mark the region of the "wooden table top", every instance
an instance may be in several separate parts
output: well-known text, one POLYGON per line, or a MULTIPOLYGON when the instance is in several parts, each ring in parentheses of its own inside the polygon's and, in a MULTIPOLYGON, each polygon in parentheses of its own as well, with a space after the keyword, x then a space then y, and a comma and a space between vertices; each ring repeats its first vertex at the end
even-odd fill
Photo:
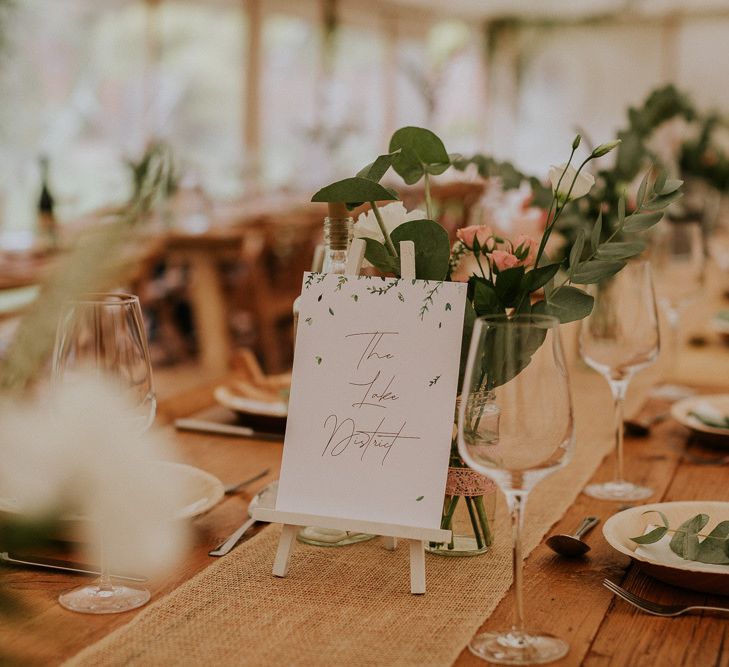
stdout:
MULTIPOLYGON (((729 626, 725 618, 691 615, 673 619, 649 616, 616 599, 600 584, 605 576, 639 594, 661 602, 724 603, 728 600, 669 587, 644 575, 623 556, 609 548, 598 528, 587 538, 592 547, 589 558, 575 561, 560 559, 542 543, 530 554, 525 565, 525 604, 528 624, 568 639, 572 648, 568 656, 554 665, 686 666, 695 667, 706 665, 729 667, 729 626)), ((57 594, 80 583, 79 576, 6 568, 3 584, 24 606, 13 622, 0 622, 0 651, 16 657, 20 664, 56 665, 130 620, 137 612, 104 616, 76 615, 58 606, 57 594)), ((185 561, 167 580, 149 585, 157 599, 212 563, 207 553, 239 525, 254 492, 277 476, 282 450, 280 443, 184 433, 174 434, 182 458, 217 475, 225 483, 239 481, 269 466, 272 472, 249 492, 229 497, 195 523, 198 540, 185 561)), ((686 434, 676 422, 665 421, 647 439, 627 439, 626 448, 631 480, 654 487, 658 492, 652 500, 728 499, 726 468, 690 464, 681 459, 680 449, 686 445, 686 434)), ((160 404, 160 421, 167 424, 176 417, 193 414, 212 403, 212 382, 160 404)), ((581 495, 549 533, 571 532, 584 516, 593 514, 607 520, 615 506, 581 495)), ((483 626, 484 630, 509 627, 513 602, 509 593, 483 626)), ((455 664, 462 667, 485 664, 464 650, 455 664)), ((612 474, 612 460, 608 457, 594 477, 603 480, 612 474)))

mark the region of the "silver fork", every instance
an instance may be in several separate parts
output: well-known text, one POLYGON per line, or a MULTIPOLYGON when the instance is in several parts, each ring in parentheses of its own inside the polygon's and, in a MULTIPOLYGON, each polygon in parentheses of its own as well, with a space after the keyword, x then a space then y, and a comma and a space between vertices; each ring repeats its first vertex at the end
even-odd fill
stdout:
POLYGON ((641 610, 651 614, 667 617, 675 617, 691 611, 712 611, 729 613, 729 608, 699 605, 684 606, 680 605, 665 605, 650 601, 640 597, 626 590, 607 579, 603 579, 603 585, 609 590, 629 603, 641 610))

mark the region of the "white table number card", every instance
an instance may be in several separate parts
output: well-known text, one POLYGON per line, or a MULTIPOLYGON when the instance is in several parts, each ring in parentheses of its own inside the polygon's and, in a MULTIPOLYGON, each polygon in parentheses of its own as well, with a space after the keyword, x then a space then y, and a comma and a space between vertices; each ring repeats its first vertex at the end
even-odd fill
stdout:
POLYGON ((276 510, 427 528, 439 528, 453 426, 466 289, 465 283, 308 273, 304 275, 285 443, 276 510))

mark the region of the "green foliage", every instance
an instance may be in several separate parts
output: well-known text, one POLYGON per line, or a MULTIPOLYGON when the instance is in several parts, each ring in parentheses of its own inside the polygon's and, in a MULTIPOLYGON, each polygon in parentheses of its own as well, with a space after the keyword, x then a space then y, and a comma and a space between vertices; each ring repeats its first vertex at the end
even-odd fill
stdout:
POLYGON ((515 377, 527 367, 533 355, 541 346, 546 338, 547 328, 531 327, 488 327, 484 334, 483 348, 482 369, 485 379, 484 386, 488 389, 493 389, 506 383, 515 377))
POLYGON ((702 513, 690 518, 684 522, 675 530, 671 530, 667 517, 662 513, 658 512, 663 524, 644 535, 637 536, 630 539, 638 544, 649 544, 656 543, 669 533, 673 533, 669 546, 671 550, 683 559, 703 563, 729 565, 729 521, 722 521, 707 535, 702 535, 701 530, 709 523, 709 516, 702 513), (703 538, 700 542, 699 537, 703 538))
POLYGON ((533 306, 532 312, 555 316, 562 324, 583 319, 591 313, 594 301, 593 297, 582 290, 572 286, 563 286, 560 290, 547 295, 545 300, 539 302, 533 306))
POLYGON ((393 201, 399 199, 398 195, 385 188, 375 181, 368 178, 358 176, 341 180, 331 184, 319 190, 312 198, 311 202, 338 202, 345 203, 350 209, 355 208, 366 202, 387 201, 393 201))
POLYGON ((417 182, 426 174, 439 175, 451 166, 451 159, 443 143, 434 133, 427 129, 409 126, 399 129, 393 135, 390 141, 389 149, 391 153, 396 153, 392 159, 392 165, 396 172, 402 177, 406 184, 411 185, 417 182))
POLYGON ((415 248, 415 261, 416 275, 419 279, 428 280, 444 280, 449 269, 450 247, 447 233, 441 225, 431 220, 424 219, 406 222, 394 229, 391 235, 392 240, 399 253, 399 242, 404 241, 413 241, 415 248))
POLYGON ((364 239, 366 246, 365 257, 371 264, 384 273, 391 273, 399 275, 400 271, 400 267, 399 258, 392 256, 387 250, 384 245, 373 239, 369 238, 364 239))
POLYGON ((397 152, 384 154, 377 157, 375 161, 367 165, 356 174, 357 177, 364 178, 377 182, 379 182, 392 165, 393 159, 397 152))

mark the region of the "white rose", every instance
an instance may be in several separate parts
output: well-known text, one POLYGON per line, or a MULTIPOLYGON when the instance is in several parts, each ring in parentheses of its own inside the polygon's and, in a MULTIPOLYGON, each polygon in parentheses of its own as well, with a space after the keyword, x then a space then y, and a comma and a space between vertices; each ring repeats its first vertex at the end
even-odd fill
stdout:
POLYGON ((573 199, 581 197, 587 194, 595 184, 595 180, 593 176, 583 170, 577 175, 576 169, 569 165, 559 186, 559 190, 557 193, 557 185, 564 170, 566 165, 563 164, 558 166, 552 165, 548 173, 548 177, 552 185, 552 189, 562 198, 566 198, 573 180, 576 180, 568 198, 573 199))
POLYGON ((726 156, 729 156, 729 127, 720 125, 715 129, 713 131, 710 138, 710 144, 719 152, 726 156))
MULTIPOLYGON (((427 216, 423 211, 416 209, 408 212, 402 202, 397 201, 378 208, 388 234, 392 234, 393 230, 405 222, 413 220, 425 219, 427 216)), ((384 245, 385 241, 379 225, 372 210, 360 214, 354 226, 353 232, 355 238, 370 238, 378 241, 384 245)))

